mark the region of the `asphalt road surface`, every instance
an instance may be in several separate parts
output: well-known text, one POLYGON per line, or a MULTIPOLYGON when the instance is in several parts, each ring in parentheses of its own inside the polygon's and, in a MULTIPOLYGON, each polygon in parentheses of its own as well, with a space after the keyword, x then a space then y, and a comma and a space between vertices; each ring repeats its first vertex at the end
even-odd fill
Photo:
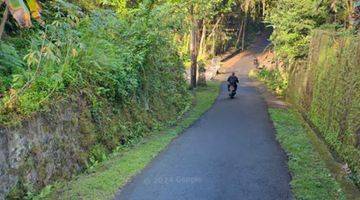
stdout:
MULTIPOLYGON (((230 59, 225 69, 229 73, 233 71, 239 76, 241 84, 238 88, 238 93, 235 99, 229 99, 226 84, 222 85, 221 92, 213 107, 179 137, 172 142, 152 163, 116 194, 116 199, 123 200, 245 200, 251 199, 268 200, 275 200, 292 199, 289 183, 290 177, 286 163, 286 157, 275 138, 275 131, 268 115, 266 103, 255 88, 251 86, 251 82, 247 77, 247 73, 252 67, 253 55, 259 52, 263 47, 254 47, 252 51, 245 52, 230 59)), ((224 80, 228 74, 218 77, 224 80)))

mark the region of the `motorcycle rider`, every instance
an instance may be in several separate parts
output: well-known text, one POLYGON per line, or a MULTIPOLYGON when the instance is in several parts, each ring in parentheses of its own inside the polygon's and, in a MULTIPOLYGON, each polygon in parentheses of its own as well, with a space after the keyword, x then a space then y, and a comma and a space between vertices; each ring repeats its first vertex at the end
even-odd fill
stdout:
POLYGON ((230 91, 230 87, 231 85, 234 86, 235 92, 237 89, 237 83, 239 83, 239 79, 238 78, 235 74, 234 71, 231 76, 229 76, 227 80, 228 82, 228 91, 230 91))

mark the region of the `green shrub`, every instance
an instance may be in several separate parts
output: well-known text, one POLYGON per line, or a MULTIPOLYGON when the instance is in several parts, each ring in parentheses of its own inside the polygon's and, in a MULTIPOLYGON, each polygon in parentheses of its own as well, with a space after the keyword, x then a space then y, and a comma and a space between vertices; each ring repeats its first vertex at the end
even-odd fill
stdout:
POLYGON ((93 165, 99 162, 101 162, 107 159, 108 152, 107 151, 105 147, 101 144, 95 144, 90 151, 90 155, 89 162, 90 160, 90 165, 93 165))
MULTIPOLYGON (((78 14, 80 8, 59 2, 58 9, 53 16, 47 16, 54 21, 46 25, 45 30, 33 31, 31 39, 30 48, 26 55, 27 69, 25 67, 18 71, 4 72, 6 76, 6 84, 1 90, 13 89, 6 93, 0 104, 1 120, 5 124, 14 122, 12 113, 16 113, 19 119, 24 119, 41 110, 46 110, 49 103, 55 99, 67 99, 71 94, 84 93, 89 100, 99 99, 122 106, 134 101, 138 104, 144 104, 150 110, 155 110, 165 106, 170 107, 165 114, 169 116, 182 110, 189 99, 186 89, 186 85, 183 75, 183 65, 172 40, 170 28, 158 23, 159 13, 141 9, 130 19, 120 19, 116 14, 109 10, 98 10, 84 16, 78 14), (62 10, 63 7, 70 7, 67 11, 62 10)), ((9 63, 7 69, 11 69, 23 63, 4 58, 1 63, 9 63)), ((15 48, 7 48, 9 56, 17 56, 15 48)))
POLYGON ((273 70, 261 69, 256 75, 258 79, 264 82, 270 89, 274 91, 278 94, 282 96, 287 88, 287 79, 284 79, 281 75, 280 71, 277 69, 273 70))
POLYGON ((16 72, 21 70, 24 64, 21 58, 18 54, 15 48, 10 44, 1 41, 0 46, 0 94, 3 94, 10 88, 11 84, 11 75, 16 72))

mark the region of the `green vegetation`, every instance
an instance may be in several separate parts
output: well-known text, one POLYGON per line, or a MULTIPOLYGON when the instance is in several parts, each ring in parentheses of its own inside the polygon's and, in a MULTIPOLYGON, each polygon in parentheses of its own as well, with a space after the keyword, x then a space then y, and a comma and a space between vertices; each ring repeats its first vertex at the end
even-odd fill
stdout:
POLYGON ((360 83, 359 52, 359 40, 358 36, 346 35, 339 35, 323 31, 319 31, 314 34, 310 47, 310 52, 311 56, 307 62, 294 64, 289 81, 289 87, 287 93, 288 99, 299 108, 311 122, 319 131, 329 146, 337 153, 340 158, 350 166, 352 173, 350 176, 359 187, 360 185, 360 171, 359 128, 360 124, 358 123, 360 114, 359 104, 360 100, 360 89, 357 85, 360 83))
MULTIPOLYGON (((79 1, 65 0, 38 1, 34 0, 13 0, 0 2, 1 25, 0 30, 1 39, 0 48, 0 126, 16 131, 40 118, 48 122, 61 122, 61 128, 57 129, 51 123, 43 124, 42 130, 48 134, 51 142, 35 141, 28 146, 22 145, 24 152, 17 156, 17 168, 6 174, 16 177, 17 183, 9 182, 11 188, 8 198, 21 198, 25 195, 34 193, 55 181, 69 180, 74 175, 106 159, 108 154, 120 145, 125 146, 136 143, 153 132, 173 124, 188 110, 191 103, 189 90, 185 78, 185 64, 192 63, 195 68, 198 58, 205 63, 209 59, 235 46, 244 47, 250 33, 259 31, 263 27, 259 20, 261 11, 257 7, 265 5, 259 2, 250 4, 244 1, 205 1, 201 0, 189 1, 171 1, 83 0, 79 1), (77 116, 63 123, 62 114, 68 111, 77 116), (49 148, 51 156, 39 156, 49 148), (56 170, 50 171, 46 169, 54 166, 56 161, 56 170), (75 127, 78 132, 68 135, 75 127), (53 141, 57 146, 49 146, 53 141), (28 16, 31 12, 33 20, 28 16), (70 163, 69 169, 64 168, 70 163), (28 176, 35 173, 34 177, 28 176)), ((9 139, 19 140, 9 135, 9 139)), ((8 191, 8 186, 3 190, 8 191)))
MULTIPOLYGON (((244 42, 238 38, 245 38, 245 26, 241 32, 227 32, 223 30, 236 28, 238 24, 227 25, 226 17, 233 12, 239 12, 239 18, 256 8, 254 4, 246 5, 246 9, 242 9, 242 2, 231 1, 227 2, 219 1, 131 1, 81 1, 77 3, 58 0, 41 2, 43 13, 41 17, 46 23, 42 28, 39 23, 35 23, 33 29, 21 31, 16 30, 16 24, 11 19, 6 22, 4 33, 4 38, 1 44, 0 71, 0 123, 7 125, 14 125, 32 117, 40 112, 49 110, 50 102, 68 100, 72 97, 82 94, 95 107, 99 107, 100 102, 104 100, 119 107, 124 107, 132 101, 141 101, 147 106, 153 100, 151 95, 158 97, 160 92, 168 104, 178 101, 177 97, 184 96, 186 86, 182 76, 183 70, 183 63, 188 63, 191 57, 190 44, 191 35, 201 36, 193 48, 203 61, 234 46, 244 42), (191 27, 195 29, 193 34, 187 30, 191 27), (193 22, 188 18, 193 18, 196 22, 196 28, 193 22), (193 13, 188 10, 192 7, 193 13), (182 95, 169 95, 174 93, 182 95)), ((249 19, 245 22, 251 27, 246 30, 255 31, 259 30, 256 22, 249 19)), ((23 0, 14 0, 19 9, 25 12, 27 8, 23 0)), ((31 6, 35 0, 29 0, 27 5, 31 6)), ((12 4, 7 4, 10 10, 13 10, 12 4)), ((196 64, 197 56, 192 62, 196 64)), ((228 17, 228 20, 237 21, 228 17)))
POLYGON ((283 96, 308 118, 310 123, 317 129, 328 145, 344 163, 348 164, 352 172, 349 176, 360 188, 360 142, 360 124, 358 123, 360 115, 360 107, 359 86, 360 80, 359 55, 360 5, 359 1, 340 0, 336 1, 316 0, 302 0, 296 1, 286 0, 270 1, 266 16, 266 22, 274 29, 271 37, 272 45, 276 56, 272 62, 277 63, 276 68, 271 70, 265 68, 256 73, 251 74, 266 83, 268 87, 283 96))
MULTIPOLYGON (((196 88, 198 65, 231 48, 244 49, 256 32, 265 31, 264 22, 273 30, 271 38, 278 63, 282 65, 273 71, 264 69, 256 75, 272 89, 291 100, 310 120, 319 130, 329 146, 351 167, 353 180, 359 185, 360 161, 359 86, 359 37, 354 35, 359 32, 360 1, 348 0, 152 0, 38 0, 7 0, 0 3, 0 106, 0 127, 18 129, 24 124, 42 116, 47 122, 65 110, 77 111, 78 117, 68 123, 78 128, 80 136, 74 138, 78 144, 72 155, 72 162, 79 164, 64 173, 58 169, 52 174, 46 174, 49 161, 35 154, 43 150, 41 144, 29 147, 28 152, 21 155, 19 166, 11 174, 19 174, 19 181, 9 194, 21 198, 36 191, 57 180, 70 179, 72 175, 90 168, 107 159, 109 153, 120 147, 136 144, 143 138, 175 123, 190 107, 191 97, 184 74, 187 66, 191 68, 191 88, 196 88), (339 34, 325 33, 316 29, 323 29, 339 34), (28 176, 35 170, 37 178, 28 176)), ((57 135, 51 132, 59 145, 58 150, 63 153, 70 147, 64 133, 57 135)), ((154 149, 160 149, 161 145, 154 144, 154 149)))
POLYGON ((267 87, 272 90, 277 94, 281 96, 284 96, 287 88, 287 78, 282 77, 280 72, 278 69, 272 70, 267 70, 265 67, 264 69, 258 70, 251 70, 249 73, 249 77, 252 78, 257 79, 261 81, 266 84, 267 87))
MULTIPOLYGON (((119 145, 129 145, 152 132, 174 123, 188 108, 191 102, 184 75, 184 67, 171 34, 171 22, 165 22, 163 17, 168 10, 150 10, 146 7, 138 9, 131 18, 121 18, 112 10, 96 10, 86 13, 77 5, 62 1, 50 1, 43 4, 49 10, 43 16, 48 23, 44 27, 27 30, 18 34, 11 32, 1 43, 1 51, 5 56, 0 57, 0 72, 1 78, 0 125, 15 128, 20 127, 25 122, 41 115, 51 122, 64 109, 77 110, 79 116, 72 119, 69 126, 77 127, 80 135, 69 142, 65 131, 59 134, 52 132, 57 151, 65 152, 70 148, 74 151, 71 156, 72 162, 79 166, 71 165, 69 171, 60 166, 53 174, 47 172, 45 168, 53 162, 45 157, 35 157, 36 152, 43 151, 42 143, 31 146, 21 157, 22 161, 14 171, 19 176, 18 183, 13 187, 8 195, 10 199, 17 197, 22 198, 26 194, 36 193, 38 190, 56 180, 70 179, 72 175, 100 162, 119 145), (36 180, 31 180, 26 174, 33 172, 37 173, 36 180)), ((62 165, 66 165, 65 161, 59 161, 62 165)), ((64 156, 63 160, 70 159, 64 156)))
MULTIPOLYGON (((59 2, 51 2, 49 7, 60 8, 47 17, 54 21, 47 25, 44 30, 37 30, 36 36, 29 34, 27 38, 15 38, 3 45, 5 54, 25 56, 27 68, 20 66, 21 62, 16 62, 18 67, 7 71, 6 76, 12 77, 11 82, 6 84, 11 89, 6 90, 0 104, 1 122, 7 124, 30 117, 36 112, 46 110, 50 102, 70 99, 81 94, 91 103, 94 110, 100 110, 105 101, 117 107, 122 107, 135 101, 139 103, 157 107, 149 109, 158 109, 162 106, 169 106, 177 112, 183 109, 186 102, 186 87, 183 72, 182 64, 172 40, 170 30, 166 24, 157 23, 164 13, 156 11, 152 13, 145 9, 139 10, 136 15, 149 15, 145 18, 135 18, 131 20, 121 20, 111 11, 95 11, 85 17, 79 18, 80 8, 72 5, 68 8, 59 2), (159 101, 154 102, 159 96, 164 97, 159 101), (23 47, 30 45, 30 50, 23 47), (13 51, 18 48, 18 52, 13 51)), ((1 59, 0 63, 9 64, 13 58, 9 56, 1 59)))
POLYGON ((277 69, 270 71, 265 68, 259 71, 252 72, 250 75, 259 79, 265 83, 271 89, 283 96, 295 106, 308 120, 311 124, 320 134, 326 143, 336 155, 339 158, 350 167, 348 178, 352 180, 360 188, 360 173, 359 126, 358 120, 360 113, 359 104, 360 100, 358 83, 360 83, 359 52, 359 37, 348 33, 336 34, 332 32, 318 30, 314 32, 309 48, 310 56, 307 60, 299 60, 290 65, 290 69, 286 77, 280 76, 277 69))
POLYGON ((112 199, 119 188, 125 184, 128 180, 140 171, 179 134, 197 120, 204 112, 210 108, 218 95, 220 86, 219 83, 212 82, 206 87, 197 88, 194 94, 194 104, 192 108, 185 116, 185 117, 175 124, 175 126, 151 133, 150 136, 142 139, 137 143, 127 147, 121 146, 103 162, 89 169, 87 173, 79 176, 74 180, 67 183, 60 183, 45 188, 39 196, 35 197, 35 199, 112 199))
POLYGON ((22 123, 42 115, 51 122, 64 108, 79 112, 67 125, 78 128, 80 134, 72 137, 72 141, 67 140, 66 130, 59 134, 52 132, 56 150, 62 154, 70 149, 72 150, 71 158, 62 157, 61 165, 53 174, 46 172, 46 167, 52 164, 51 158, 33 156, 38 152, 44 151, 42 145, 32 146, 19 157, 19 167, 13 170, 19 177, 17 184, 13 186, 7 197, 21 199, 34 193, 51 182, 69 179, 76 173, 80 172, 104 160, 108 154, 120 145, 126 146, 136 142, 141 138, 155 131, 172 124, 189 108, 191 101, 184 75, 184 66, 172 36, 173 24, 163 17, 169 11, 165 8, 150 10, 146 7, 141 7, 129 17, 121 17, 112 10, 101 9, 86 11, 77 5, 62 1, 49 1, 43 4, 47 10, 42 17, 48 22, 43 28, 37 27, 19 32, 11 31, 11 22, 7 25, 6 36, 1 43, 1 53, 0 62, 0 125, 17 129, 22 123), (26 174, 36 172, 36 178, 31 180, 26 174), (63 170, 67 162, 72 162, 68 170, 63 170))
POLYGON ((296 199, 345 199, 345 196, 339 185, 331 175, 324 162, 321 158, 319 154, 314 148, 307 134, 307 129, 303 127, 302 122, 293 110, 271 109, 269 111, 277 132, 276 136, 282 146, 288 155, 288 165, 291 172, 292 178, 291 184, 294 195, 296 199))
MULTIPOLYGON (((44 23, 41 18, 41 7, 38 1, 36 0, 26 0, 26 5, 23 0, 8 0, 3 2, 7 5, 5 14, 9 11, 20 26, 24 27, 28 27, 32 26, 31 17, 32 17, 37 20, 40 24, 44 24, 44 23)), ((1 27, 0 32, 0 39, 3 32, 4 28, 4 27, 1 27)), ((4 19, 7 20, 7 13, 5 17, 4 15, 4 19)))
POLYGON ((306 57, 309 52, 309 45, 311 38, 312 31, 321 28, 336 31, 351 31, 356 32, 359 27, 352 26, 350 21, 355 15, 355 2, 353 5, 353 1, 345 0, 299 0, 295 1, 291 0, 279 0, 275 1, 269 1, 270 7, 267 13, 266 18, 267 23, 274 28, 273 34, 270 37, 277 55, 285 62, 293 62, 297 59, 306 57))

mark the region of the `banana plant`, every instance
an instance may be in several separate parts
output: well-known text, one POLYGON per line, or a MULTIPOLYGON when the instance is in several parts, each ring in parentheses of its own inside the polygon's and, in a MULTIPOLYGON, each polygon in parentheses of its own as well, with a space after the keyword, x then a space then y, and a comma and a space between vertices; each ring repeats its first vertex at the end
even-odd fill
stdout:
POLYGON ((3 17, 2 21, 6 20, 7 18, 7 11, 10 11, 11 14, 19 25, 21 27, 30 27, 32 26, 31 17, 38 21, 39 23, 43 25, 44 23, 42 19, 41 18, 41 12, 42 10, 40 5, 38 1, 36 0, 26 0, 26 4, 23 0, 3 0, 0 4, 5 3, 6 5, 6 13, 5 11, 3 17))

